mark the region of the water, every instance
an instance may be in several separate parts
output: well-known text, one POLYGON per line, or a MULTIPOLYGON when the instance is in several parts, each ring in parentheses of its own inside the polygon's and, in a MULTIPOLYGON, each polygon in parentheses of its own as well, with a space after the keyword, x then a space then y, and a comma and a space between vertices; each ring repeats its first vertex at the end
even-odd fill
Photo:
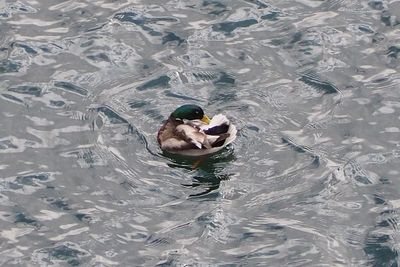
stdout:
POLYGON ((256 0, 238 1, 206 0, 172 1, 18 1, 0 0, 0 264, 6 266, 209 266, 398 266, 400 190, 400 158, 399 23, 400 1, 311 0, 271 1, 256 0), (207 160, 193 171, 191 160, 164 156, 156 143, 156 132, 169 113, 183 103, 201 104, 209 115, 224 113, 238 126, 239 134, 233 145, 207 160))

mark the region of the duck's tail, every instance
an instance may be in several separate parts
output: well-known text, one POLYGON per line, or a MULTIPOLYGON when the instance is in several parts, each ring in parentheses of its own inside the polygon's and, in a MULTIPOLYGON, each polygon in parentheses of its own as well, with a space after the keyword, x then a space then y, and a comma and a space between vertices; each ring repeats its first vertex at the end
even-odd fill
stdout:
POLYGON ((211 143, 213 147, 223 146, 229 144, 235 140, 237 131, 235 126, 231 124, 229 120, 226 116, 221 114, 217 114, 211 119, 210 124, 206 125, 202 127, 203 132, 206 133, 210 140, 213 139, 211 143))

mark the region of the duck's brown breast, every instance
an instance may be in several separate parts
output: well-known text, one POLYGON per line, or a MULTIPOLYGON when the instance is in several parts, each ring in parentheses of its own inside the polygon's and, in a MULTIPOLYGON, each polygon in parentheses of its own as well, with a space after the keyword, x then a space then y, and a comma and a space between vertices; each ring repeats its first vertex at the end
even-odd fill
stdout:
POLYGON ((168 119, 162 126, 159 131, 157 135, 157 140, 160 145, 161 145, 162 142, 170 138, 176 138, 175 129, 177 125, 182 124, 179 122, 174 120, 168 119))

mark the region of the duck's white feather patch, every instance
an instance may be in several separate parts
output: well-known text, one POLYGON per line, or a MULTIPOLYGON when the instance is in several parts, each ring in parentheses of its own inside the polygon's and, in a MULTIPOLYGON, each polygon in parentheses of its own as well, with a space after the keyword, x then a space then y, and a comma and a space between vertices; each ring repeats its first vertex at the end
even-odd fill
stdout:
POLYGON ((225 124, 229 124, 230 123, 228 119, 225 115, 220 114, 216 114, 211 120, 209 124, 203 124, 200 128, 205 131, 205 130, 227 123, 225 124))
POLYGON ((169 152, 187 156, 200 156, 215 153, 234 141, 236 139, 237 131, 236 127, 232 124, 226 116, 221 114, 217 114, 211 119, 210 124, 206 124, 199 120, 189 121, 185 122, 185 124, 177 126, 177 131, 179 127, 182 127, 178 130, 182 131, 193 140, 193 143, 200 149, 190 149, 173 151, 169 151, 169 152), (223 145, 218 147, 213 147, 205 149, 201 149, 202 145, 200 144, 212 144, 217 140, 219 136, 215 135, 207 135, 203 132, 210 128, 218 126, 224 124, 228 124, 229 126, 227 133, 230 135, 225 141, 223 145), (202 129, 200 131, 192 126, 202 129))

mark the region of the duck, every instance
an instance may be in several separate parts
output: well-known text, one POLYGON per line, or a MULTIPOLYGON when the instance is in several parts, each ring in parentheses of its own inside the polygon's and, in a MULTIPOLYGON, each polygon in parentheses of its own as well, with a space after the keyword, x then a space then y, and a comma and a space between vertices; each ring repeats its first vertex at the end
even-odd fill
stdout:
POLYGON ((236 127, 232 124, 226 116, 222 114, 217 114, 210 119, 204 112, 200 106, 193 104, 185 104, 175 109, 161 127, 158 132, 157 136, 157 140, 160 146, 161 150, 172 154, 176 154, 186 156, 204 156, 218 152, 236 139, 237 131, 236 127))

